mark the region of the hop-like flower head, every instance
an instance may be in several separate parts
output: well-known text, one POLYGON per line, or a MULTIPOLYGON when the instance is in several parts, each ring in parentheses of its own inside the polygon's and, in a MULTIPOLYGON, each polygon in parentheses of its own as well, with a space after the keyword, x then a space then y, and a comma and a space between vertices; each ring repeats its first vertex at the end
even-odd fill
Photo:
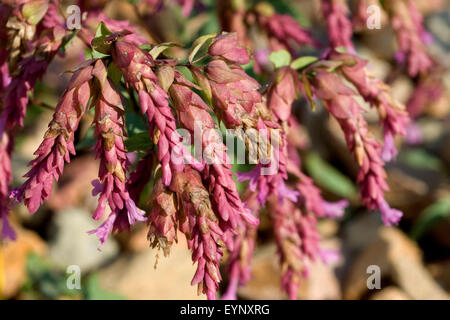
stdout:
POLYGON ((363 117, 359 106, 352 96, 356 93, 345 85, 337 75, 324 71, 319 71, 315 77, 313 84, 316 95, 323 100, 325 106, 333 117, 338 121, 345 135, 348 147, 353 154, 360 167, 357 180, 361 183, 360 192, 364 203, 368 209, 378 209, 383 210, 383 221, 388 225, 398 222, 400 214, 399 210, 388 210, 387 204, 384 199, 384 191, 388 191, 388 186, 386 182, 386 173, 383 167, 384 164, 381 158, 381 145, 369 134, 367 123, 363 117))
POLYGON ((86 110, 91 91, 89 82, 92 78, 93 65, 89 65, 75 72, 71 79, 67 88, 57 106, 52 120, 47 131, 44 136, 44 140, 35 153, 38 157, 29 163, 32 167, 29 172, 25 175, 28 179, 14 194, 16 199, 20 201, 24 200, 25 204, 32 214, 37 210, 44 200, 48 199, 51 193, 54 179, 57 180, 62 173, 65 162, 70 162, 70 154, 75 154, 75 150, 73 142, 75 132, 83 115, 86 110))
POLYGON ((94 214, 94 220, 102 219, 107 203, 111 209, 111 213, 105 223, 97 229, 89 232, 97 234, 102 244, 106 241, 108 234, 116 230, 121 231, 127 229, 137 221, 145 221, 144 211, 138 209, 134 201, 130 196, 126 183, 128 163, 123 139, 125 135, 122 98, 111 80, 107 76, 105 64, 98 59, 93 70, 93 74, 98 81, 100 88, 100 92, 95 103, 95 134, 97 141, 95 148, 100 161, 99 174, 99 179, 93 182, 94 188, 93 195, 100 194, 97 208, 94 214))

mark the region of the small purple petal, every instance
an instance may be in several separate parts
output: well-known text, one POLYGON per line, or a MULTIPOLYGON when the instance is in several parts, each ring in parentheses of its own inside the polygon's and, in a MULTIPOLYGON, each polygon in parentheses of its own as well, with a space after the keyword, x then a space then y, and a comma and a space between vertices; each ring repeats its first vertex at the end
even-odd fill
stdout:
POLYGON ((258 63, 260 65, 267 65, 269 64, 269 60, 270 50, 266 48, 262 48, 264 49, 259 49, 255 50, 254 54, 254 58, 257 64, 258 63))
POLYGON ((395 146, 393 137, 391 133, 387 132, 384 136, 384 144, 381 155, 384 162, 389 162, 396 158, 398 152, 395 146))
POLYGON ((423 142, 423 135, 420 128, 416 123, 412 122, 411 122, 406 129, 405 139, 407 143, 411 145, 415 145, 419 144, 423 142))
POLYGON ((248 172, 238 172, 236 173, 237 181, 240 182, 249 181, 249 187, 252 192, 256 190, 259 177, 260 177, 260 165, 258 165, 250 171, 248 172))
POLYGON ((137 159, 137 152, 128 152, 127 154, 126 152, 126 157, 129 163, 134 163, 137 159))
POLYGON ((13 241, 15 241, 17 238, 16 232, 13 229, 10 224, 8 220, 8 211, 6 210, 1 210, 3 211, 1 215, 2 226, 2 230, 1 235, 2 239, 9 239, 13 241))
POLYGON ((117 216, 117 214, 113 212, 110 215, 98 228, 87 232, 89 233, 87 234, 96 234, 100 242, 100 246, 99 249, 104 245, 107 239, 113 228, 115 220, 116 220, 117 216))
POLYGON ((284 181, 282 180, 281 179, 277 186, 278 200, 280 204, 282 204, 285 197, 295 203, 300 195, 301 194, 297 191, 292 190, 286 187, 286 185, 284 181))
POLYGON ((137 207, 134 201, 131 198, 126 201, 126 206, 128 213, 128 221, 130 225, 132 225, 137 221, 145 221, 147 218, 144 216, 146 212, 138 208, 137 207))
POLYGON ((399 65, 403 65, 404 64, 406 60, 405 55, 402 51, 397 51, 394 56, 394 57, 396 61, 399 65))
POLYGON ((21 202, 23 198, 23 190, 21 188, 17 187, 14 187, 10 193, 9 198, 12 199, 13 199, 18 202, 21 202))
POLYGON ((92 196, 95 196, 102 192, 104 188, 104 186, 98 179, 91 181, 91 185, 95 188, 92 191, 92 196))
POLYGON ((252 214, 250 209, 244 209, 242 216, 247 223, 248 224, 253 226, 257 226, 259 223, 259 219, 252 214))
POLYGON ((382 216, 382 220, 385 225, 387 226, 391 226, 398 223, 400 220, 403 214, 400 210, 390 208, 389 204, 385 201, 387 200, 382 199, 379 204, 379 208, 381 212, 382 216))
POLYGON ((322 205, 324 212, 325 215, 330 218, 333 219, 342 217, 345 211, 345 209, 349 204, 350 203, 346 200, 342 200, 337 202, 332 202, 322 201, 322 205))
POLYGON ((339 250, 336 250, 322 249, 323 248, 319 249, 318 253, 323 263, 328 265, 329 264, 338 262, 340 257, 340 253, 339 250))

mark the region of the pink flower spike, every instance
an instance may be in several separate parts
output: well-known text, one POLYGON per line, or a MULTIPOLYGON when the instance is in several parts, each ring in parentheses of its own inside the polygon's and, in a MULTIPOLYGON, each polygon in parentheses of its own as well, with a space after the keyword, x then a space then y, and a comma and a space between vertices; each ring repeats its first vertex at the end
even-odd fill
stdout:
POLYGON ((28 178, 20 188, 15 190, 12 194, 18 200, 23 200, 30 213, 36 212, 42 203, 50 197, 54 180, 57 180, 62 173, 65 163, 70 161, 70 156, 75 154, 74 139, 75 132, 87 107, 91 92, 90 83, 93 68, 91 65, 87 65, 75 72, 72 77, 64 93, 57 106, 52 120, 41 144, 35 152, 36 158, 28 164, 32 167, 25 176, 28 178))
POLYGON ((188 240, 188 246, 192 251, 192 258, 194 263, 197 262, 197 270, 191 282, 192 285, 198 284, 198 293, 205 293, 210 300, 216 299, 216 295, 221 279, 219 268, 219 262, 223 254, 222 243, 227 241, 225 233, 229 234, 232 231, 225 229, 221 226, 228 227, 229 222, 224 220, 212 210, 209 193, 203 185, 200 174, 186 165, 183 172, 176 172, 171 187, 177 195, 180 210, 178 214, 180 223, 179 228, 186 236, 188 240))
MULTIPOLYGON (((163 177, 163 182, 166 186, 170 185, 174 172, 183 170, 184 166, 183 158, 188 161, 194 161, 188 150, 181 144, 182 138, 176 130, 176 121, 169 104, 168 95, 161 86, 163 85, 154 72, 155 62, 149 53, 141 49, 135 45, 122 40, 112 43, 112 56, 115 63, 121 70, 127 83, 134 88, 139 95, 140 104, 142 113, 146 115, 150 130, 150 134, 158 147, 158 151, 157 155, 161 165, 163 177)), ((172 82, 178 76, 177 71, 168 66, 167 72, 172 74, 172 82)), ((202 166, 196 163, 197 168, 202 166)), ((172 84, 173 83, 169 83, 169 88, 172 84)))
POLYGON ((221 300, 237 300, 237 291, 239 283, 239 266, 238 264, 234 264, 231 271, 229 275, 230 278, 228 286, 226 292, 222 295, 221 300))
POLYGON ((94 188, 93 195, 100 194, 97 207, 94 214, 94 219, 98 220, 102 217, 108 204, 112 213, 106 222, 99 227, 96 231, 90 233, 97 233, 102 245, 107 238, 107 233, 117 231, 129 230, 130 226, 138 221, 145 221, 144 212, 137 208, 130 195, 126 181, 129 163, 126 154, 124 142, 124 137, 126 134, 124 127, 124 123, 122 98, 119 92, 111 80, 107 77, 106 68, 102 60, 97 60, 94 68, 93 73, 101 85, 99 94, 95 103, 95 114, 94 118, 95 130, 94 134, 97 139, 95 149, 100 160, 99 175, 98 180, 94 180, 92 184, 94 188))
POLYGON ((195 1, 196 0, 177 0, 177 1, 180 5, 182 8, 182 13, 184 17, 188 17, 191 13, 194 7, 195 1))
POLYGON ((423 19, 420 12, 417 9, 413 0, 406 0, 402 1, 391 1, 386 5, 391 16, 392 26, 396 34, 399 51, 396 55, 396 60, 402 64, 406 64, 408 73, 412 77, 422 74, 429 73, 434 64, 433 60, 428 54, 426 46, 427 42, 431 40, 428 34, 423 27, 423 19))
POLYGON ((350 52, 355 52, 353 44, 351 40, 353 32, 353 27, 351 22, 348 17, 349 9, 345 0, 321 0, 322 11, 327 23, 328 39, 329 37, 330 47, 335 48, 342 47, 346 48, 350 52))
POLYGON ((246 48, 242 47, 239 43, 238 38, 236 33, 225 33, 217 37, 216 37, 210 46, 208 51, 211 56, 219 56, 225 59, 230 62, 239 64, 244 65, 250 62, 250 57, 246 48))

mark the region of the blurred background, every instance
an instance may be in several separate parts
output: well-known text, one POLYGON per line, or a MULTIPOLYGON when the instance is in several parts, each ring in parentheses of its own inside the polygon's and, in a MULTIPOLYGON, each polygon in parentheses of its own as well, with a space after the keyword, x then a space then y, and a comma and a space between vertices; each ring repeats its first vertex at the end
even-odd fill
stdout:
MULTIPOLYGON (((417 0, 418 7, 425 17, 425 25, 435 40, 429 47, 431 54, 443 65, 442 72, 436 75, 446 86, 446 91, 434 99, 425 99, 425 108, 416 121, 423 138, 412 144, 403 141, 398 160, 387 165, 388 181, 392 190, 386 195, 390 205, 405 212, 399 227, 388 228, 383 226, 379 214, 363 210, 354 181, 358 170, 348 151, 338 126, 328 118, 321 108, 312 114, 305 101, 298 101, 294 109, 305 129, 303 138, 308 146, 302 155, 306 173, 312 177, 328 199, 347 198, 351 204, 344 217, 336 221, 324 220, 319 222, 319 229, 324 239, 323 247, 340 251, 340 257, 327 266, 318 261, 311 269, 311 274, 301 285, 298 299, 448 299, 450 292, 450 124, 449 73, 450 49, 450 2, 443 0, 417 0), (369 290, 366 286, 368 265, 378 265, 381 269, 381 290, 369 290)), ((77 154, 66 168, 51 197, 35 215, 29 215, 24 205, 18 205, 11 216, 13 225, 18 233, 17 241, 0 243, 0 298, 5 299, 204 299, 190 283, 195 270, 182 235, 167 258, 148 246, 146 225, 141 225, 129 232, 110 237, 100 252, 97 238, 86 233, 99 225, 91 217, 97 201, 91 195, 91 181, 97 177, 98 165, 91 150, 93 143, 91 124, 92 116, 86 115, 77 138, 77 154), (81 271, 81 289, 69 290, 66 285, 69 265, 79 266, 81 271)), ((83 44, 75 39, 62 57, 58 57, 51 65, 48 73, 37 85, 24 129, 18 138, 13 160, 14 185, 19 185, 52 116, 52 111, 70 76, 62 73, 76 66, 83 58, 83 44)), ((125 19, 145 30, 149 27, 154 31, 149 40, 184 42, 187 48, 197 36, 220 31, 214 0, 204 0, 187 19, 181 15, 178 6, 168 6, 142 23, 131 1, 108 1, 105 13, 111 18, 125 19)), ((405 104, 409 104, 418 85, 397 68, 394 61, 395 40, 388 24, 378 30, 361 30, 354 37, 358 53, 370 61, 370 69, 391 86, 395 97, 405 104)), ((238 291, 240 299, 287 299, 280 289, 280 273, 269 220, 263 214, 253 265, 253 279, 238 291)), ((326 39, 325 27, 316 1, 308 0, 270 1, 280 13, 290 13, 303 25, 311 28, 318 39, 326 39)), ((368 118, 377 131, 376 115, 369 113, 368 118)), ((224 277, 222 292, 228 282, 224 277)), ((186 52, 181 51, 174 53, 181 56, 186 52)))

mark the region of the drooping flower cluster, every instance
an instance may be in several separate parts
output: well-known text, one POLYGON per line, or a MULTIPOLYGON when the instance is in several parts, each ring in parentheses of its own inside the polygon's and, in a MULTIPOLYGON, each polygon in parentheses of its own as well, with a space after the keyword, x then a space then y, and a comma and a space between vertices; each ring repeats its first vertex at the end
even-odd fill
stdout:
POLYGON ((210 201, 210 196, 207 190, 203 185, 201 179, 200 174, 187 166, 184 171, 176 174, 173 184, 173 189, 175 190, 180 207, 179 226, 180 230, 187 236, 188 242, 188 246, 192 251, 193 261, 197 263, 197 269, 191 283, 193 285, 198 285, 198 292, 207 294, 208 299, 215 299, 216 294, 221 277, 219 269, 219 263, 223 254, 223 241, 224 233, 222 225, 223 218, 218 218, 213 210, 213 206, 210 201))
MULTIPOLYGON (((257 129, 261 132, 267 132, 266 140, 270 140, 274 145, 269 146, 267 151, 271 154, 269 163, 263 163, 264 157, 259 157, 259 162, 257 166, 249 172, 238 173, 238 182, 249 180, 249 184, 250 190, 254 192, 258 190, 257 198, 263 206, 266 202, 268 195, 273 193, 277 195, 281 203, 285 197, 295 202, 297 197, 297 192, 290 190, 286 187, 285 181, 288 177, 286 168, 288 159, 288 148, 286 138, 287 133, 280 129, 286 126, 291 113, 291 108, 296 96, 297 89, 299 84, 296 72, 288 67, 280 68, 275 74, 273 82, 267 92, 267 106, 259 106, 259 112, 265 114, 270 114, 270 118, 260 118, 257 124, 257 129), (268 174, 263 174, 265 169, 268 174)), ((260 147, 259 151, 263 151, 260 147)))
MULTIPOLYGON (((0 129, 0 134, 3 134, 6 130, 10 131, 17 126, 23 126, 23 122, 26 112, 26 107, 28 103, 28 92, 33 89, 37 79, 41 78, 47 69, 50 62, 58 52, 63 40, 65 34, 64 25, 64 21, 57 15, 57 5, 52 2, 36 0, 26 3, 33 8, 37 8, 35 2, 39 2, 43 7, 49 10, 42 11, 41 7, 37 13, 30 12, 33 29, 32 36, 24 32, 19 32, 12 35, 8 33, 8 41, 13 45, 9 50, 9 57, 13 57, 13 61, 9 61, 10 74, 12 79, 9 85, 5 88, 4 105, 1 117, 5 119, 2 123, 3 125, 0 129), (21 47, 23 42, 28 44, 26 48, 21 47), (40 23, 37 28, 35 24, 40 23), (19 50, 16 54, 12 52, 19 50)), ((31 10, 27 10, 28 7, 25 5, 12 10, 22 16, 31 10)), ((10 21, 16 18, 14 14, 9 19, 6 25, 7 30, 14 27, 9 27, 10 21)), ((28 24, 31 23, 26 20, 20 23, 25 24, 24 28, 28 28, 28 24)))
POLYGON ((121 96, 111 80, 107 76, 106 68, 104 63, 98 59, 93 70, 93 74, 99 82, 100 89, 95 106, 95 135, 98 139, 95 147, 97 156, 100 160, 99 175, 99 179, 92 182, 94 187, 93 196, 99 194, 98 205, 93 217, 96 220, 102 219, 107 203, 111 210, 110 215, 98 229, 90 231, 90 233, 96 233, 102 244, 104 244, 109 234, 115 231, 129 230, 130 226, 139 221, 145 221, 144 212, 137 207, 128 190, 126 181, 127 177, 128 162, 125 153, 124 136, 125 136, 123 115, 124 107, 121 96))
POLYGON ((137 45, 141 45, 147 42, 145 38, 141 36, 137 33, 137 28, 129 24, 128 20, 116 20, 106 17, 102 11, 96 11, 94 6, 94 9, 89 10, 86 18, 83 22, 82 28, 79 31, 77 35, 81 39, 89 46, 95 37, 95 32, 99 22, 103 22, 108 29, 112 32, 124 32, 124 40, 133 44, 137 45))
POLYGON ((7 221, 7 216, 9 209, 9 202, 8 197, 10 185, 12 181, 10 159, 14 146, 14 134, 17 128, 23 125, 30 92, 34 87, 37 80, 43 76, 50 62, 58 52, 65 34, 63 20, 57 14, 57 1, 52 2, 44 0, 34 0, 3 3, 0 4, 0 38, 2 42, 0 49, 0 68, 2 73, 0 81, 0 103, 1 107, 0 122, 0 157, 2 161, 2 168, 0 172, 0 177, 2 181, 0 197, 0 215, 3 222, 3 234, 8 237, 13 238, 14 234, 7 221))
POLYGON ((214 120, 208 112, 209 108, 205 103, 196 93, 192 91, 191 85, 185 79, 180 82, 177 81, 173 84, 170 92, 179 116, 180 123, 194 135, 194 139, 199 139, 203 148, 203 155, 207 164, 204 169, 204 179, 212 198, 212 205, 221 218, 221 227, 224 231, 224 242, 230 248, 232 248, 232 237, 241 223, 243 219, 252 224, 257 223, 248 212, 241 200, 232 177, 231 166, 231 162, 226 152, 226 148, 222 141, 221 136, 218 132, 214 120), (195 134, 199 135, 197 138, 195 134))
MULTIPOLYGON (((248 225, 239 230, 239 234, 235 236, 234 240, 233 249, 230 253, 227 263, 227 271, 229 280, 227 289, 222 296, 222 300, 236 300, 238 287, 246 284, 252 278, 252 271, 251 264, 254 251, 256 246, 257 233, 258 225, 248 225)), ((257 193, 248 189, 247 191, 243 196, 243 201, 245 201, 245 205, 257 219, 261 208, 260 202, 256 198, 257 193)))
POLYGON ((361 108, 354 98, 356 92, 344 84, 342 80, 335 74, 318 69, 312 83, 313 89, 316 96, 321 99, 330 114, 337 120, 343 131, 346 139, 349 150, 354 154, 355 159, 360 166, 360 169, 357 180, 361 184, 360 191, 363 201, 368 209, 380 209, 383 221, 386 225, 390 225, 398 223, 402 215, 400 211, 390 208, 384 198, 384 192, 388 190, 388 186, 386 182, 386 173, 383 167, 384 164, 381 158, 381 146, 369 132, 367 123, 362 114, 361 108))
MULTIPOLYGON (((220 19, 225 29, 237 32, 206 36, 194 41, 187 62, 181 63, 165 51, 173 42, 150 46, 128 22, 109 19, 100 11, 107 1, 80 1, 87 13, 77 34, 86 46, 87 56, 95 58, 82 63, 75 71, 57 106, 54 116, 21 187, 13 191, 12 196, 23 202, 33 214, 50 196, 54 183, 61 175, 65 164, 75 152, 74 143, 75 132, 88 108, 94 108, 95 150, 100 163, 98 178, 92 182, 98 202, 93 219, 102 219, 108 206, 111 211, 99 228, 92 230, 103 244, 111 233, 130 229, 134 223, 147 221, 149 228, 148 237, 152 247, 161 249, 166 256, 181 231, 185 236, 197 269, 191 283, 210 299, 216 298, 222 276, 219 269, 222 257, 228 249, 229 286, 223 298, 237 298, 237 288, 251 278, 251 259, 255 248, 260 213, 266 209, 273 223, 273 232, 282 268, 282 287, 291 298, 296 298, 301 279, 308 275, 310 263, 324 257, 316 224, 319 218, 340 218, 349 201, 327 202, 310 177, 303 172, 299 149, 304 148, 298 137, 302 128, 293 111, 295 101, 302 95, 308 100, 319 99, 344 132, 348 148, 361 168, 357 177, 364 205, 370 210, 381 210, 383 222, 388 226, 398 223, 402 213, 389 207, 383 195, 388 189, 383 162, 395 158, 394 136, 405 134, 409 119, 402 107, 392 99, 388 86, 371 74, 364 60, 357 57, 351 40, 353 29, 346 2, 342 0, 322 0, 322 11, 328 27, 329 47, 319 58, 292 61, 288 54, 297 55, 300 46, 318 44, 290 15, 279 14, 268 4, 260 3, 250 9, 234 1, 220 1, 220 19), (247 190, 241 196, 234 180, 232 164, 223 140, 222 127, 246 131, 241 135, 249 157, 257 150, 252 171, 236 173, 238 182, 249 181, 247 190), (151 146, 130 155, 125 147, 127 138, 125 109, 124 90, 133 107, 126 111, 139 113, 146 125, 151 146), (377 110, 384 137, 384 147, 370 132, 357 96, 361 97, 377 110), (262 74, 260 79, 272 74, 265 87, 242 69, 252 61, 248 46, 254 49, 255 71, 262 74), (279 50, 290 60, 271 64, 268 53, 279 50), (144 188, 152 182, 150 197, 146 200, 144 188), (135 171, 129 170, 136 160, 135 171), (146 211, 137 208, 144 203, 146 211)), ((67 35, 62 19, 58 15, 58 1, 24 0, 13 6, 0 4, 0 40, 8 39, 8 46, 0 45, 0 96, 2 104, 0 123, 0 181, 2 235, 13 238, 13 233, 6 219, 11 178, 10 158, 14 129, 22 124, 28 102, 28 94, 63 45, 67 35), (28 3, 43 5, 36 11, 29 11, 28 3)), ((422 19, 413 6, 408 7, 408 19, 403 16, 404 7, 393 5, 392 11, 401 51, 405 53, 411 74, 424 73, 428 69, 423 48, 411 41, 414 32, 424 34, 422 19)), ((189 15, 195 1, 176 1, 183 6, 183 14, 189 15)), ((153 6, 155 13, 162 5, 162 1, 141 1, 153 6)))
POLYGON ((380 80, 371 75, 365 66, 367 65, 367 62, 349 54, 342 54, 332 50, 329 55, 329 59, 342 62, 343 64, 339 69, 343 76, 355 86, 359 93, 371 106, 375 107, 379 115, 380 121, 384 131, 384 145, 382 153, 383 160, 387 162, 396 157, 397 153, 394 143, 394 137, 397 135, 405 136, 409 118, 404 106, 394 100, 390 94, 390 88, 380 80))
POLYGON ((345 47, 349 52, 354 52, 354 46, 351 40, 353 32, 353 27, 351 22, 348 16, 350 11, 345 0, 321 0, 321 6, 322 12, 327 24, 327 31, 329 42, 329 46, 332 48, 345 47))
POLYGON ((280 205, 277 200, 272 198, 269 204, 269 210, 273 220, 275 237, 280 258, 282 274, 282 287, 288 294, 291 299, 296 299, 301 279, 308 276, 309 270, 308 265, 318 259, 319 245, 320 236, 315 226, 317 221, 313 214, 304 213, 290 201, 285 201, 280 205))
MULTIPOLYGON (((11 239, 15 239, 15 233, 11 227, 8 220, 9 208, 8 203, 9 187, 12 181, 11 164, 10 156, 13 142, 9 136, 5 134, 1 137, 0 146, 0 219, 2 223, 1 235, 3 239, 9 238, 11 239)), ((11 79, 9 75, 8 64, 8 51, 6 48, 7 38, 8 38, 5 27, 8 19, 10 9, 6 4, 0 3, 0 73, 1 71, 0 80, 0 105, 3 105, 3 97, 5 93, 5 90, 9 84, 11 79)))
POLYGON ((253 48, 255 61, 254 69, 256 73, 261 73, 271 68, 269 59, 269 55, 272 51, 276 51, 284 49, 288 50, 292 53, 298 48, 305 45, 318 47, 319 43, 313 39, 310 32, 304 28, 294 19, 289 15, 278 14, 272 6, 266 2, 257 3, 254 7, 247 8, 245 3, 240 1, 225 0, 220 2, 219 11, 219 16, 224 31, 232 32, 236 32, 241 43, 253 48))
POLYGON ((246 48, 239 46, 236 34, 224 34, 216 38, 209 48, 209 53, 214 59, 207 64, 204 71, 210 86, 215 111, 221 121, 223 121, 228 128, 240 127, 246 118, 253 116, 255 104, 261 101, 261 95, 257 90, 261 87, 256 80, 247 75, 239 65, 244 65, 251 61, 246 48))
POLYGON ((70 154, 75 155, 74 138, 74 134, 85 111, 91 94, 90 85, 89 81, 92 79, 93 65, 90 64, 77 70, 73 75, 55 110, 53 118, 45 135, 43 141, 35 153, 37 157, 30 162, 31 170, 24 176, 28 179, 20 188, 13 190, 13 196, 19 201, 23 201, 31 213, 35 213, 42 203, 50 197, 52 190, 54 180, 58 180, 62 173, 65 162, 70 162, 70 154))
POLYGON ((159 173, 154 174, 157 178, 153 188, 152 194, 150 200, 150 209, 148 215, 149 228, 148 237, 151 246, 162 250, 165 256, 169 255, 172 244, 177 241, 177 230, 178 224, 176 196, 172 190, 166 188, 163 183, 159 173))
POLYGON ((287 169, 289 173, 296 177, 297 180, 295 186, 299 193, 299 203, 305 210, 307 212, 313 213, 318 218, 323 218, 325 217, 333 219, 342 217, 345 209, 350 203, 346 200, 341 200, 337 202, 329 202, 323 199, 320 190, 314 183, 312 179, 300 170, 302 164, 294 143, 289 148, 289 158, 287 166, 287 169))
POLYGON ((401 0, 388 3, 388 11, 392 18, 392 25, 396 33, 399 50, 396 55, 398 63, 406 65, 409 75, 413 77, 419 74, 427 73, 433 65, 433 62, 426 50, 426 45, 432 41, 431 37, 425 30, 422 23, 423 18, 416 8, 415 0, 401 0))
MULTIPOLYGON (((283 15, 276 13, 272 7, 266 3, 261 3, 263 4, 256 5, 254 9, 255 17, 256 21, 260 27, 268 33, 268 38, 270 45, 271 51, 277 51, 281 49, 290 49, 296 47, 293 45, 307 45, 314 46, 318 43, 312 38, 310 33, 301 27, 296 20, 289 15, 283 15)), ((249 22, 250 24, 253 17, 249 16, 249 22)))
MULTIPOLYGON (((175 120, 170 108, 167 94, 158 83, 158 78, 152 70, 155 65, 154 61, 150 54, 129 42, 119 40, 113 42, 111 51, 114 62, 123 72, 126 82, 133 87, 138 92, 141 112, 146 115, 153 138, 154 142, 158 145, 158 158, 161 162, 163 175, 163 183, 168 186, 172 180, 173 171, 182 171, 184 162, 183 159, 188 158, 192 164, 195 161, 185 148, 176 149, 177 145, 182 141, 182 137, 175 131, 176 127, 175 120)), ((160 74, 163 78, 162 84, 170 83, 170 79, 175 76, 173 68, 161 66, 160 70, 160 74)))
MULTIPOLYGON (((320 238, 315 226, 316 217, 329 217, 336 218, 341 216, 348 202, 329 203, 323 199, 318 188, 314 186, 311 179, 300 171, 301 164, 297 151, 298 144, 288 142, 288 135, 297 134, 298 125, 292 116, 292 105, 301 88, 297 72, 291 68, 286 66, 277 70, 263 100, 268 102, 258 106, 260 118, 257 123, 258 129, 265 129, 268 134, 276 137, 272 142, 271 164, 258 164, 249 172, 238 173, 238 181, 244 181, 249 180, 249 193, 245 195, 247 205, 255 215, 268 203, 268 207, 274 223, 274 230, 275 238, 279 251, 283 274, 282 287, 292 299, 296 298, 301 277, 308 274, 306 265, 312 260, 318 259, 320 251, 318 247, 320 238), (314 237, 316 250, 311 250, 307 247, 300 248, 300 243, 308 243, 314 237), (292 186, 288 179, 288 173, 296 177, 296 181, 292 186), (297 246, 298 250, 291 251, 291 245, 287 245, 293 241, 297 246), (289 206, 303 208, 305 215, 299 209, 293 210, 287 210, 289 206), (272 168, 270 173, 264 174, 263 169, 272 168), (305 255, 303 249, 309 250, 305 255), (300 225, 295 225, 296 220, 300 225), (272 166, 276 161, 276 166, 272 166)), ((249 225, 235 238, 235 248, 231 254, 229 265, 230 284, 224 297, 228 299, 235 297, 238 284, 243 285, 249 278, 249 266, 255 241, 256 230, 249 225)))
POLYGON ((12 142, 9 137, 9 136, 5 134, 0 142, 0 197, 0 219, 2 223, 2 228, 0 234, 3 239, 8 238, 14 240, 16 237, 16 235, 10 224, 8 220, 9 210, 9 189, 12 182, 11 161, 10 157, 12 146, 12 142))

